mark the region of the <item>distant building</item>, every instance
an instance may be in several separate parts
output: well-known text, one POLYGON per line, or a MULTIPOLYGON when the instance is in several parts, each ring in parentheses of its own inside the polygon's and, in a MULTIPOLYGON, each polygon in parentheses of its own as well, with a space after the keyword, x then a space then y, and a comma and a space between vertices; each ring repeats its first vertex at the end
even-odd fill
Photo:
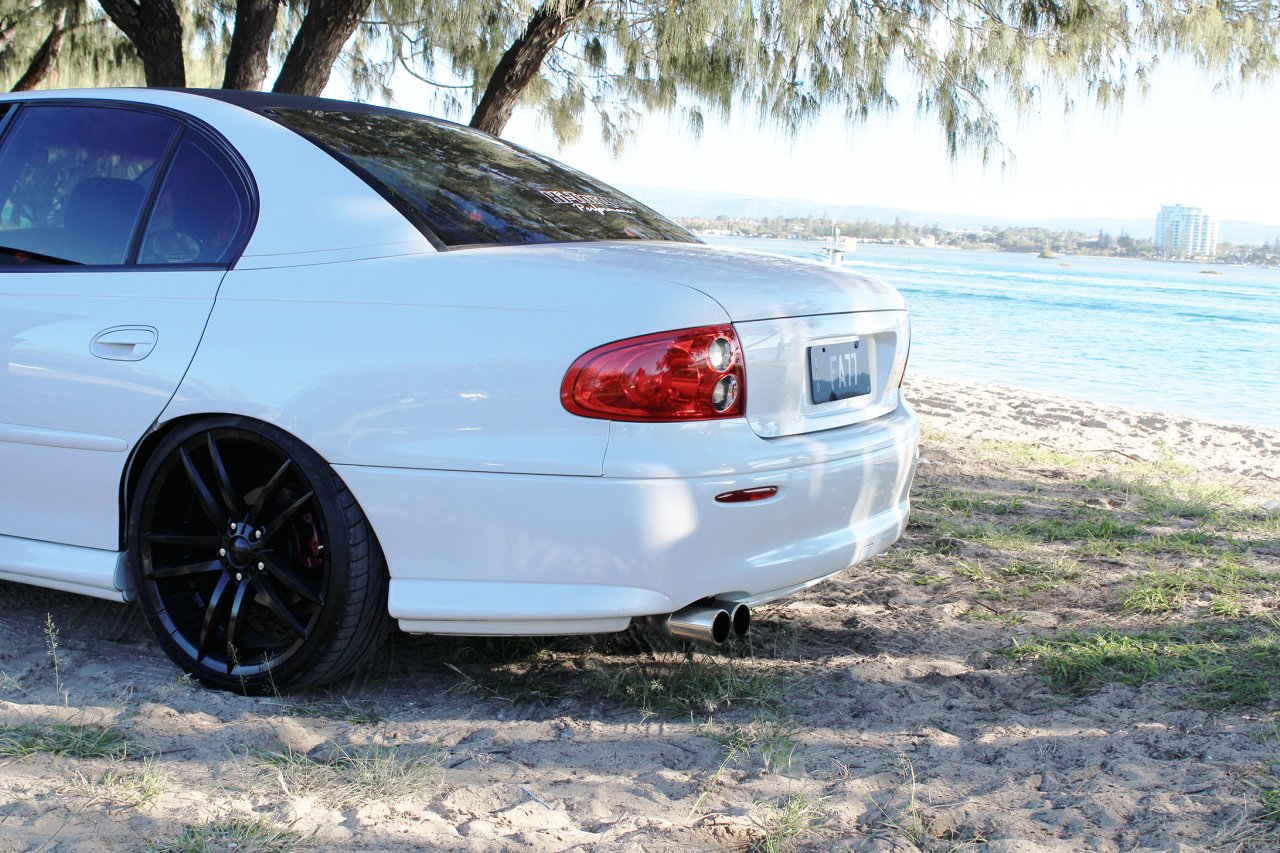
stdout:
POLYGON ((1216 255, 1218 224, 1215 218, 1203 212, 1202 208, 1177 205, 1166 205, 1161 208, 1157 218, 1153 245, 1159 255, 1175 258, 1212 257, 1216 255))

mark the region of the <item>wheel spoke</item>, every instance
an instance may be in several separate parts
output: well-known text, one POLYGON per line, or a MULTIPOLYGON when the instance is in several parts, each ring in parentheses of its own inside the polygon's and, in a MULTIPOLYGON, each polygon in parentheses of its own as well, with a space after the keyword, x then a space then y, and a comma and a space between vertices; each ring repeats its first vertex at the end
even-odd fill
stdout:
POLYGON ((212 432, 207 434, 207 443, 215 479, 224 506, 231 510, 233 516, 238 519, 244 519, 246 512, 246 507, 241 497, 237 493, 231 483, 229 474, 224 463, 212 432))
POLYGON ((247 578, 237 587, 229 612, 227 627, 227 673, 231 674, 235 666, 239 661, 239 654, 246 621, 247 601, 252 600, 246 595, 252 583, 252 578, 247 578))
POLYGON ((223 571, 222 561, 215 560, 154 568, 144 574, 145 579, 150 581, 223 571))
POLYGON ((231 581, 230 576, 224 573, 219 579, 206 608, 204 616, 197 650, 199 659, 207 656, 215 636, 215 627, 221 620, 222 612, 230 601, 226 591, 231 581))
POLYGON ((212 521, 216 528, 221 529, 229 517, 224 509, 218 502, 199 473, 185 448, 179 448, 179 454, 188 478, 203 512, 212 521))
POLYGON ((292 504, 271 522, 266 529, 262 542, 268 542, 285 527, 290 524, 314 497, 314 492, 309 491, 292 504))
POLYGON ((217 547, 222 539, 216 535, 196 535, 178 534, 144 533, 141 538, 147 543, 159 545, 185 546, 195 548, 217 547))
POLYGON ((286 458, 267 483, 262 489, 254 505, 250 511, 250 517, 255 520, 261 517, 264 510, 275 499, 292 467, 292 460, 286 458))
POLYGON ((305 627, 291 610, 269 578, 259 576, 259 585, 266 597, 268 605, 273 612, 288 625, 290 629, 302 639, 306 639, 308 635, 305 627))
POLYGON ((277 579, 291 590, 314 604, 320 604, 324 601, 321 596, 306 583, 305 579, 286 563, 269 556, 262 556, 267 571, 273 578, 277 579))

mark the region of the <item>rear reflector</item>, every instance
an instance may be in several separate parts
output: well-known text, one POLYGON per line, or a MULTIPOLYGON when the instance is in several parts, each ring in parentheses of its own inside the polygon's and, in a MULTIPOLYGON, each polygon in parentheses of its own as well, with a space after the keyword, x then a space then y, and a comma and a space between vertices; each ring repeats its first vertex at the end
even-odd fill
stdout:
POLYGON ((720 494, 715 497, 715 502, 726 503, 745 503, 768 499, 775 496, 779 491, 777 486, 767 486, 735 491, 720 494))

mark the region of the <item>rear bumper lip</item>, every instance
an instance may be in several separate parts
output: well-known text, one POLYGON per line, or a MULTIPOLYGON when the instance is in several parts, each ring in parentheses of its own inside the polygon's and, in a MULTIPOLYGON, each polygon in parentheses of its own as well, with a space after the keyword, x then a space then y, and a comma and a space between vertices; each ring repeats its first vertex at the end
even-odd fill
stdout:
POLYGON ((627 477, 545 476, 336 466, 368 516, 386 554, 391 574, 389 612, 409 632, 468 634, 535 634, 592 633, 624 629, 632 618, 667 613, 709 596, 756 605, 789 595, 885 550, 903 533, 909 511, 909 491, 916 461, 919 424, 906 404, 877 422, 782 439, 765 440, 751 434, 728 447, 718 432, 720 450, 746 470, 705 476, 627 477), (780 489, 774 499, 740 504, 715 503, 714 496, 727 491, 773 485, 780 489))

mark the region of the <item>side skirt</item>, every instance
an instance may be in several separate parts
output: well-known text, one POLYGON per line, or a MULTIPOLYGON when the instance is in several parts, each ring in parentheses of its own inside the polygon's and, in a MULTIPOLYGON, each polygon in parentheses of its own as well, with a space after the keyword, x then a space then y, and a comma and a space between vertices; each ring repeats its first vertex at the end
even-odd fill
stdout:
POLYGON ((0 535, 0 580, 17 582, 116 601, 130 601, 134 597, 127 592, 127 572, 125 552, 103 550, 0 535))

